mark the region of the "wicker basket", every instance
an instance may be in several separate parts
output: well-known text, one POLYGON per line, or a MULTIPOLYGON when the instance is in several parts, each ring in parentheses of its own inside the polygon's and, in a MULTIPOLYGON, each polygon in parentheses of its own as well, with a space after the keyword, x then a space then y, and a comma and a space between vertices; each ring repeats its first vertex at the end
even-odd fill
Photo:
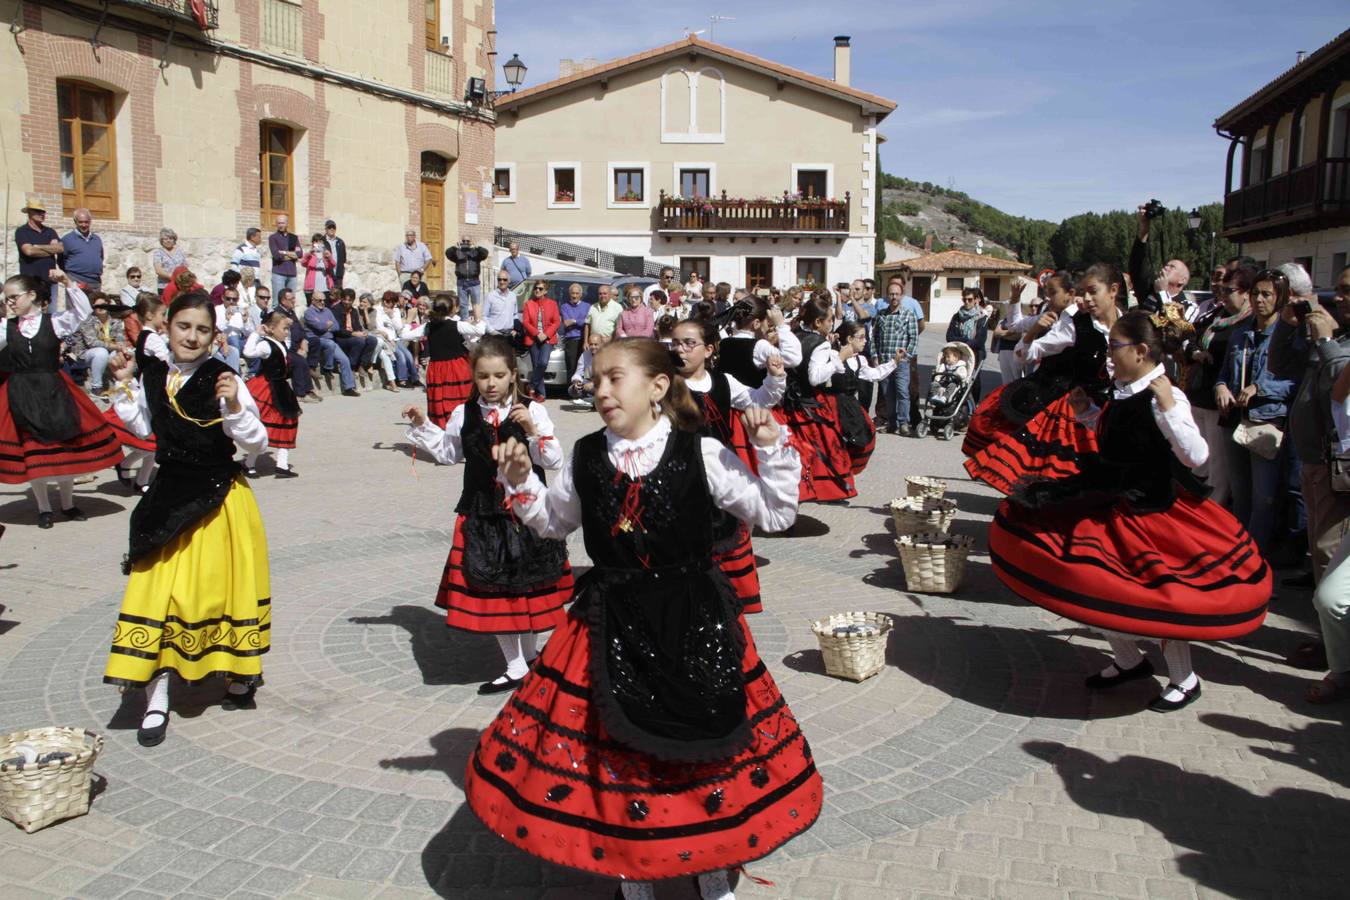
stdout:
POLYGON ((85 730, 66 727, 46 727, 12 733, 0 739, 0 760, 9 760, 22 755, 22 745, 28 745, 41 757, 54 751, 71 754, 62 759, 46 762, 0 763, 0 814, 30 834, 62 819, 86 814, 89 808, 92 765, 104 746, 103 737, 85 730))
POLYGON ((893 625, 890 616, 880 613, 859 611, 834 614, 812 623, 824 662, 826 674, 856 682, 860 682, 878 673, 884 667, 887 636, 893 625))
POLYGON ((907 497, 929 497, 942 498, 947 488, 947 481, 926 476, 906 476, 906 483, 907 497))
POLYGON ((931 496, 912 496, 907 498, 896 499, 891 502, 891 510, 897 536, 929 532, 947 533, 957 511, 957 504, 953 501, 931 496))
POLYGON ((902 561, 909 590, 927 593, 951 593, 958 589, 963 577, 968 556, 975 542, 969 536, 928 532, 902 536, 895 542, 902 561))

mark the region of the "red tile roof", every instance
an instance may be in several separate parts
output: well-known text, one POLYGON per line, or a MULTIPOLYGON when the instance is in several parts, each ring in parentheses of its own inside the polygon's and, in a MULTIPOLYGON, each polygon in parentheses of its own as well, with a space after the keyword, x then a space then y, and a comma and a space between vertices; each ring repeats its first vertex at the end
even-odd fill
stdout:
POLYGON ((496 110, 501 111, 519 107, 529 101, 583 83, 600 79, 617 71, 669 56, 695 51, 741 64, 821 92, 858 103, 865 112, 884 117, 896 108, 896 102, 827 79, 690 35, 685 39, 621 58, 511 94, 497 101, 496 110))
POLYGON ((877 266, 878 272, 906 268, 914 272, 931 273, 940 273, 946 271, 993 271, 1015 273, 1030 271, 1033 267, 1019 262, 957 250, 950 250, 877 266))

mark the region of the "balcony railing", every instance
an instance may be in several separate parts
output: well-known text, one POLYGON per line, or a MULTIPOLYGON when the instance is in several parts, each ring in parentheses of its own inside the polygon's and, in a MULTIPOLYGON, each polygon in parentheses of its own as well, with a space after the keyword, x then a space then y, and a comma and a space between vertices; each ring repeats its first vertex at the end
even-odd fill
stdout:
POLYGON ((1327 214, 1344 214, 1350 211, 1350 157, 1328 159, 1300 167, 1260 183, 1236 190, 1226 195, 1224 207, 1224 228, 1226 232, 1239 229, 1249 231, 1266 225, 1275 226, 1314 221, 1327 214))
POLYGON ((729 197, 724 190, 720 197, 696 198, 670 197, 662 190, 655 214, 657 231, 803 232, 848 232, 850 225, 850 195, 846 192, 844 200, 805 198, 784 193, 781 199, 759 198, 750 199, 729 197))
POLYGON ((199 6, 201 10, 201 19, 193 10, 191 0, 116 0, 123 5, 136 7, 184 22, 195 24, 204 31, 218 28, 218 0, 201 0, 199 6))

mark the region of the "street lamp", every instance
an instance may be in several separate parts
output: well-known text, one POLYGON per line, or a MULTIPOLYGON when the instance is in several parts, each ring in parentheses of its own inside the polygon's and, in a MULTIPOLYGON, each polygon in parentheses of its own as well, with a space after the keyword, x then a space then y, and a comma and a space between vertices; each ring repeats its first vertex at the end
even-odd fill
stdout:
POLYGON ((523 83, 527 70, 526 66, 519 58, 518 54, 513 54, 512 58, 503 66, 506 80, 513 90, 523 83))
MULTIPOLYGON (((1212 230, 1209 233, 1209 267, 1207 271, 1206 282, 1209 290, 1213 292, 1213 275, 1215 262, 1216 242, 1216 232, 1212 230)), ((1198 208, 1194 208, 1189 212, 1188 223, 1191 230, 1196 231, 1200 230, 1203 223, 1203 218, 1198 208)))

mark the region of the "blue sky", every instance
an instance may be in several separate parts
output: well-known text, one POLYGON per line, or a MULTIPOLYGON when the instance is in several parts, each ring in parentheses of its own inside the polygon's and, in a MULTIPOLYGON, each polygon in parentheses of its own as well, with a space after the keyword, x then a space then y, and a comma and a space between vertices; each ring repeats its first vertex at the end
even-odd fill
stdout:
POLYGON ((953 0, 905 3, 894 0, 849 0, 837 4, 727 0, 685 4, 639 0, 581 0, 545 5, 536 0, 497 0, 499 63, 518 52, 529 68, 525 87, 556 78, 560 57, 616 58, 676 40, 688 29, 708 29, 710 14, 735 17, 716 24, 715 41, 826 77, 832 75, 834 34, 853 37, 852 84, 900 103, 880 129, 888 140, 881 152, 883 170, 916 180, 947 184, 1011 213, 1057 220, 1077 213, 1130 207, 1153 196, 1173 208, 1221 200, 1226 143, 1211 128, 1214 119, 1293 64, 1296 50, 1315 50, 1350 25, 1345 0, 1037 0, 953 0))

